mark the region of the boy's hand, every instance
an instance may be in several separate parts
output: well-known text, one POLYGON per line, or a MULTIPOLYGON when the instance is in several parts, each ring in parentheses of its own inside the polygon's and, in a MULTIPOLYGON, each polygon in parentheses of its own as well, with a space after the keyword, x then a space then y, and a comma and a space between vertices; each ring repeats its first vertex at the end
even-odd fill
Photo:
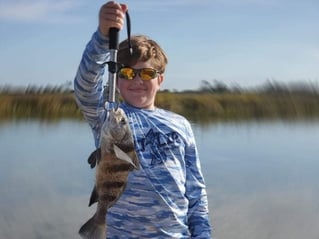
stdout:
POLYGON ((110 28, 116 28, 120 30, 124 27, 125 14, 128 8, 126 4, 120 4, 113 1, 110 1, 105 4, 100 8, 99 17, 99 29, 100 31, 104 36, 108 36, 110 28))

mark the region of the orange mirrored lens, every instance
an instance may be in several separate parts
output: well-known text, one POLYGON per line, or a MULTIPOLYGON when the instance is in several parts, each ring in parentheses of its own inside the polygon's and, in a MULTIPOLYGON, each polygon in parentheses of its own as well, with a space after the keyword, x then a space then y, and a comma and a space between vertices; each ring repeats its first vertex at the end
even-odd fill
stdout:
POLYGON ((140 72, 139 76, 140 76, 142 80, 150 80, 154 78, 156 76, 157 72, 155 69, 149 68, 143 68, 145 69, 141 69, 140 72))
POLYGON ((151 80, 151 79, 155 78, 158 72, 155 69, 149 68, 136 69, 128 67, 124 67, 119 70, 118 75, 119 77, 127 80, 131 80, 135 78, 136 74, 138 74, 141 79, 145 81, 151 80))
POLYGON ((134 79, 135 75, 134 69, 133 68, 125 67, 123 68, 121 68, 119 72, 119 77, 127 80, 131 80, 134 79))

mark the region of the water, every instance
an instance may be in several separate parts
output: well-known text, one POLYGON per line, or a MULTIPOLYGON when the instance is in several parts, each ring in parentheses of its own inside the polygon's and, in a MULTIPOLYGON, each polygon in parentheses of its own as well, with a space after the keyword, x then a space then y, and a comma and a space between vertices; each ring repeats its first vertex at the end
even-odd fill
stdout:
MULTIPOLYGON (((296 238, 319 239, 318 223, 319 219, 319 180, 318 176, 319 162, 319 122, 267 122, 219 123, 206 126, 194 125, 194 129, 202 164, 202 169, 206 180, 211 218, 217 239, 298 239, 296 238)), ((87 158, 94 147, 91 131, 85 122, 65 121, 54 123, 42 123, 38 121, 25 121, 12 123, 0 123, 0 239, 36 239, 79 238, 77 231, 82 224, 94 212, 87 205, 94 179, 94 173, 86 162, 87 158)))

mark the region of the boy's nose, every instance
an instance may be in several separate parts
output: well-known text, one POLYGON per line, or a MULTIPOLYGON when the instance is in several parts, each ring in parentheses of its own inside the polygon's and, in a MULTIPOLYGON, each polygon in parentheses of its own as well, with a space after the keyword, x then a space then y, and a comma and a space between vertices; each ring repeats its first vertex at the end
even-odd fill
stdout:
POLYGON ((136 81, 143 82, 143 81, 140 76, 139 74, 135 74, 134 78, 132 80, 136 81))

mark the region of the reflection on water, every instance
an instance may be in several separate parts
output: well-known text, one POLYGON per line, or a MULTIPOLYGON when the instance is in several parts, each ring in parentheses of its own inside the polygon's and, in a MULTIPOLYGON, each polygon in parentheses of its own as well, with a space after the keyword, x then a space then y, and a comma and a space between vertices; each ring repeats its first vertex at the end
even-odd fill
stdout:
POLYGON ((0 158, 1 162, 0 175, 0 238, 7 239, 28 238, 32 239, 43 238, 51 239, 56 238, 78 238, 77 231, 80 224, 87 216, 86 206, 91 185, 93 178, 86 164, 86 157, 93 148, 93 144, 90 140, 90 131, 82 124, 74 122, 65 122, 47 125, 36 122, 2 125, 0 129, 1 140, 0 145, 0 158))
POLYGON ((300 238, 315 239, 319 238, 319 230, 317 226, 319 219, 319 181, 318 174, 319 162, 318 158, 319 150, 318 144, 319 138, 319 122, 307 123, 303 122, 297 123, 271 122, 273 123, 246 123, 237 125, 225 124, 215 125, 201 131, 197 131, 198 143, 202 157, 203 170, 206 177, 209 190, 210 207, 212 211, 212 219, 217 237, 225 239, 294 239, 300 238))
MULTIPOLYGON (((198 126, 194 127, 209 195, 209 205, 216 237, 224 239, 269 239, 296 238, 319 239, 319 231, 317 224, 319 220, 319 194, 318 161, 319 122, 307 123, 303 122, 295 123, 273 122, 271 123, 249 123, 233 124, 219 123, 202 128, 198 126)), ((30 239, 80 238, 77 234, 78 229, 94 210, 87 207, 89 197, 94 178, 94 173, 85 161, 94 147, 91 132, 86 123, 69 121, 47 124, 33 121, 17 123, 0 124, 0 239, 30 239)))

